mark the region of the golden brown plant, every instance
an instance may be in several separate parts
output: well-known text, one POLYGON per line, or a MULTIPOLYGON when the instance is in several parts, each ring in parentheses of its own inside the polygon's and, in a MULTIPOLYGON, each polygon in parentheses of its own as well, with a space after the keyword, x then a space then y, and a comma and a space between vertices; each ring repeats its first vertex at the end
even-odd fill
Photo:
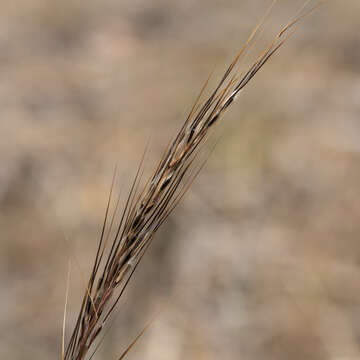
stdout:
MULTIPOLYGON (((95 259, 75 326, 63 356, 63 360, 80 360, 85 358, 91 349, 93 355, 97 348, 95 342, 104 328, 105 324, 114 311, 134 272, 159 228, 179 202, 191 184, 201 167, 187 177, 190 169, 210 131, 244 88, 270 58, 285 42, 293 34, 295 25, 323 2, 318 2, 314 7, 301 13, 292 21, 282 28, 267 48, 244 73, 234 69, 252 44, 262 25, 263 21, 255 28, 242 48, 228 68, 217 86, 206 101, 201 102, 201 97, 208 82, 206 82, 190 112, 186 120, 174 139, 170 142, 153 174, 140 191, 142 161, 140 164, 115 231, 111 244, 107 244, 113 227, 118 207, 119 197, 117 200, 114 212, 110 219, 109 212, 116 173, 115 172, 108 201, 103 225, 95 259)), ((122 353, 121 360, 137 339, 122 353)))

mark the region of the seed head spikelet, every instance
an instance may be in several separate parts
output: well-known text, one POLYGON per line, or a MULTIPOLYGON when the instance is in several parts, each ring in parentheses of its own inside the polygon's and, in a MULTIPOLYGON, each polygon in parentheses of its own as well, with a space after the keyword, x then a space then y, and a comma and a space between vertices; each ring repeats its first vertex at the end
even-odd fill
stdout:
MULTIPOLYGON (((237 68, 239 61, 252 44, 268 13, 257 26, 227 69, 214 90, 206 101, 200 102, 208 82, 207 79, 188 116, 174 139, 170 142, 152 175, 141 188, 141 181, 145 152, 138 168, 112 239, 111 244, 109 244, 118 210, 119 198, 117 198, 114 213, 110 216, 116 173, 115 169, 97 250, 92 270, 84 295, 77 320, 63 357, 66 360, 83 360, 91 348, 95 352, 97 348, 94 343, 114 311, 132 276, 145 253, 158 229, 178 204, 200 170, 201 166, 194 169, 194 162, 213 128, 236 98, 256 74, 272 56, 292 35, 298 22, 313 11, 323 2, 319 1, 313 8, 301 13, 277 34, 262 54, 242 74, 237 68)), ((137 337, 120 358, 124 357, 139 337, 137 337)))

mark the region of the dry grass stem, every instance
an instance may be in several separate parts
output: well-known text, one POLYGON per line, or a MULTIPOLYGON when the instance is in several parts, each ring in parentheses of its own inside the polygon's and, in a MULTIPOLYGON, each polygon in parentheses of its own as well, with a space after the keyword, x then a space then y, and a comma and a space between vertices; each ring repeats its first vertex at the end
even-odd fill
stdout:
MULTIPOLYGON (((108 244, 114 226, 120 198, 116 200, 115 211, 110 215, 116 172, 112 183, 97 251, 89 280, 84 295, 77 320, 63 357, 64 360, 80 360, 86 357, 90 349, 94 350, 96 341, 119 301, 140 261, 151 243, 156 232, 176 206, 197 174, 189 172, 204 142, 212 129, 239 94, 270 58, 286 41, 293 33, 298 22, 313 11, 321 2, 312 8, 299 14, 295 19, 282 28, 262 54, 258 57, 246 71, 241 73, 237 68, 239 59, 244 55, 252 44, 264 21, 257 26, 233 61, 229 66, 215 89, 206 101, 200 102, 207 83, 206 82, 182 127, 166 149, 153 174, 140 191, 140 182, 142 170, 142 161, 139 166, 114 233, 111 244, 108 244)), ((137 340, 137 337, 120 358, 121 360, 137 340)))

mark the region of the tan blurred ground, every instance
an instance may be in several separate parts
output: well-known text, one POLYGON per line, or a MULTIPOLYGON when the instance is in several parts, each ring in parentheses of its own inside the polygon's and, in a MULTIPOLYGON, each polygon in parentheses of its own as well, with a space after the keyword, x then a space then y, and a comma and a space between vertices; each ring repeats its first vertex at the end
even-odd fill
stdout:
MULTIPOLYGON (((119 315, 96 359, 114 359, 152 316, 162 310, 129 359, 287 359, 352 360, 360 357, 360 2, 356 0, 332 1, 302 24, 298 33, 258 75, 231 109, 218 129, 221 141, 185 200, 161 231, 119 308, 119 315)), ((134 0, 72 1, 1 1, 0 28, 0 213, 1 239, 0 264, 0 359, 55 359, 60 357, 61 328, 68 260, 73 259, 68 332, 75 316, 99 233, 114 164, 118 161, 122 188, 126 190, 148 140, 150 144, 148 172, 180 124, 207 76, 215 67, 215 78, 223 71, 271 1, 248 0, 204 1, 187 0, 178 2, 134 0)), ((302 1, 279 1, 258 44, 257 50, 301 7, 302 1)))

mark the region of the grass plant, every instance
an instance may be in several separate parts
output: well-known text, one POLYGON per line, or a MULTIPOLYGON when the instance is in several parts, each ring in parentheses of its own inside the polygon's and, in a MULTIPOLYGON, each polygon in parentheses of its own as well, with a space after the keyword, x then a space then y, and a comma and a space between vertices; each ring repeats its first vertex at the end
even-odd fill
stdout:
MULTIPOLYGON (((204 162, 200 164, 196 161, 215 125, 220 121, 227 110, 258 72, 293 34, 299 21, 315 10, 323 2, 319 2, 310 8, 308 1, 295 18, 283 27, 270 43, 248 68, 243 71, 239 65, 242 58, 246 56, 261 30, 270 10, 265 15, 226 70, 216 87, 207 99, 203 99, 208 83, 206 81, 189 114, 174 138, 170 141, 150 178, 142 185, 142 175, 144 156, 140 163, 125 202, 123 209, 119 211, 120 196, 114 196, 115 189, 116 169, 108 200, 100 237, 91 273, 86 286, 74 329, 65 348, 65 333, 63 337, 62 360, 74 360, 91 359, 102 342, 105 326, 112 316, 138 265, 152 242, 157 231, 179 203, 201 169, 204 162)), ((142 334, 145 328, 121 355, 119 359, 124 357, 142 334)))

